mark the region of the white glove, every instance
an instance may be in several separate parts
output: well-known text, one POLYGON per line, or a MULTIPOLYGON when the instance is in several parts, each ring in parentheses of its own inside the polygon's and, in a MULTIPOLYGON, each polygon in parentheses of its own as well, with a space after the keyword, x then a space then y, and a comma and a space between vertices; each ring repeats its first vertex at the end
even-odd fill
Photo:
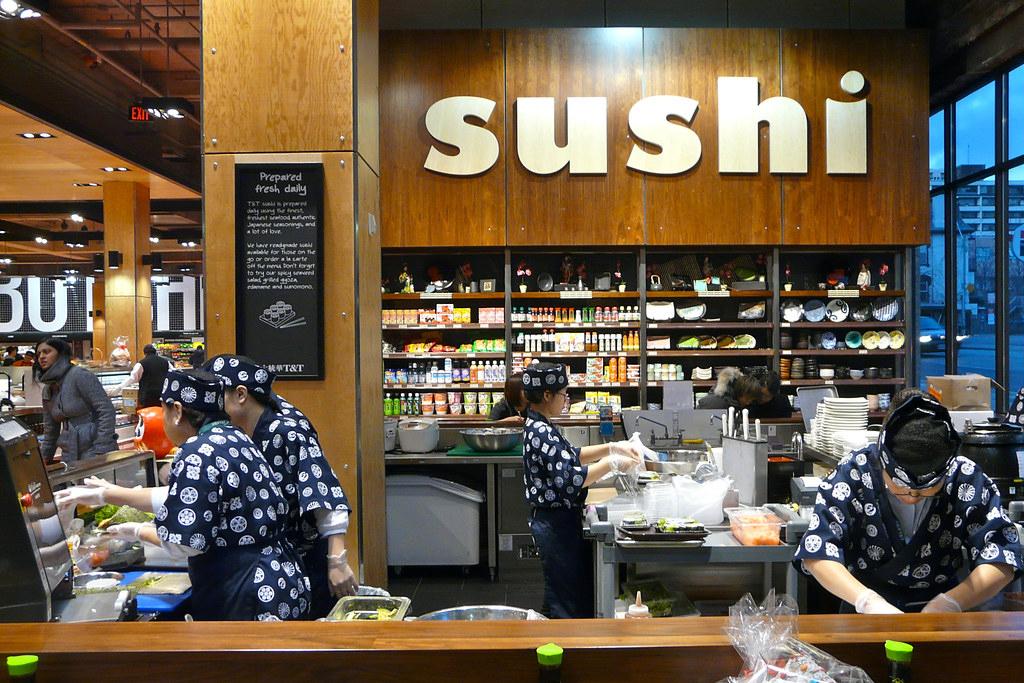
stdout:
POLYGON ((868 589, 861 593, 854 605, 858 613, 863 614, 902 614, 903 611, 890 604, 875 591, 868 589))
POLYGON ((328 581, 332 597, 339 598, 357 594, 358 584, 354 573, 347 562, 347 549, 339 555, 327 555, 328 575, 328 581))
POLYGON ((112 537, 130 541, 136 541, 141 540, 140 535, 141 531, 145 528, 154 528, 153 523, 126 522, 121 524, 113 525, 107 528, 107 534, 112 537))
POLYGON ((939 593, 926 604, 922 610, 922 613, 958 613, 963 612, 960 604, 946 593, 939 593))
POLYGON ((649 448, 643 444, 639 432, 634 432, 628 441, 631 445, 643 455, 646 459, 656 461, 658 460, 658 456, 657 452, 649 448))
POLYGON ((80 504, 90 506, 100 506, 104 504, 105 488, 93 486, 74 486, 60 490, 54 493, 54 501, 60 510, 80 504))

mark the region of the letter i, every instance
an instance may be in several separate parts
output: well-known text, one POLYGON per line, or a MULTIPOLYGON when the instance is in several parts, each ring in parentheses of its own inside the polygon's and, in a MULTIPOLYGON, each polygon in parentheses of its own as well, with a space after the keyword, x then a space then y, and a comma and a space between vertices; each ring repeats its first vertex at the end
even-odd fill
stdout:
MULTIPOLYGON (((826 98, 826 165, 828 174, 867 174, 867 103, 864 98, 853 102, 842 102, 826 98)), ((865 89, 865 77, 859 71, 847 71, 840 80, 840 87, 847 94, 856 96, 865 89)))

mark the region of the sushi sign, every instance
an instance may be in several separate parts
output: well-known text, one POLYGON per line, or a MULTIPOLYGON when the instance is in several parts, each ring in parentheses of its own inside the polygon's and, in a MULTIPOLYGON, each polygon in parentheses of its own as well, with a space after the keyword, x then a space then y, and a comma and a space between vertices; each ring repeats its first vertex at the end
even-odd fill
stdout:
MULTIPOLYGON (((760 100, 759 81, 751 77, 718 77, 718 171, 723 174, 759 172, 759 125, 769 124, 769 173, 804 174, 808 172, 808 125, 806 111, 795 99, 778 96, 760 100)), ((560 147, 555 141, 555 98, 522 96, 515 101, 517 157, 526 170, 546 176, 567 168, 570 174, 607 174, 607 99, 603 97, 567 97, 566 144, 560 147)), ((702 156, 701 139, 690 126, 698 112, 699 102, 686 96, 662 95, 642 98, 631 107, 628 118, 630 131, 636 140, 626 164, 630 169, 654 175, 678 175, 695 167, 702 156), (640 143, 659 148, 655 153, 643 148, 640 143)), ((478 124, 487 124, 498 102, 474 96, 454 96, 437 101, 426 110, 425 125, 433 139, 459 150, 451 155, 431 145, 423 166, 430 171, 451 176, 472 176, 487 172, 497 162, 500 147, 495 134, 478 124)), ((843 100, 825 99, 826 172, 830 174, 867 174, 867 99, 843 100)), ((866 80, 859 71, 849 71, 840 78, 839 87, 849 97, 865 92, 866 80)))

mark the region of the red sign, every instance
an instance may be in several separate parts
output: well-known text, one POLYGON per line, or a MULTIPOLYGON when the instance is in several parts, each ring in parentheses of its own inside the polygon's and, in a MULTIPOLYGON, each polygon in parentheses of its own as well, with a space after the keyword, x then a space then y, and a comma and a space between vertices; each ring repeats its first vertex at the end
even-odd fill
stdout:
POLYGON ((139 106, 130 106, 130 121, 144 122, 149 121, 151 117, 149 112, 146 108, 139 106))

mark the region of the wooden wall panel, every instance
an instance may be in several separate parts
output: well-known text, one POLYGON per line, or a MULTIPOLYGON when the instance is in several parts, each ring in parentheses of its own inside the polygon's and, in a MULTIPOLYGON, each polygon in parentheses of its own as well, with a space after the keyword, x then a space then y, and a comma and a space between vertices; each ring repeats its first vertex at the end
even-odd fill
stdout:
POLYGON ((928 34, 917 31, 837 31, 785 30, 782 34, 783 95, 800 101, 807 113, 809 125, 809 173, 804 176, 788 176, 784 181, 784 243, 793 245, 870 244, 923 244, 929 237, 928 152, 928 34), (868 175, 826 175, 825 170, 825 99, 855 101, 839 88, 840 77, 850 69, 859 70, 867 79, 868 125, 868 175))
POLYGON ((457 31, 437 32, 413 31, 381 33, 381 148, 382 243, 384 247, 451 246, 502 246, 505 242, 505 128, 503 42, 501 31, 457 31), (425 126, 425 112, 434 102, 447 97, 468 95, 487 98, 498 103, 485 127, 498 138, 500 155, 495 165, 485 173, 470 177, 451 177, 426 170, 423 165, 433 141, 425 126))
POLYGON ((777 95, 780 87, 779 60, 779 31, 770 29, 644 29, 644 60, 645 96, 674 95, 697 99, 699 107, 691 126, 701 139, 702 157, 696 167, 679 176, 645 176, 647 243, 655 245, 712 244, 777 244, 781 237, 781 180, 768 172, 768 127, 762 126, 760 138, 760 172, 756 174, 720 174, 718 170, 718 114, 717 75, 758 77, 762 99, 777 95))
POLYGON ((133 359, 141 358, 143 347, 152 341, 151 311, 147 309, 151 302, 150 266, 142 264, 142 259, 150 253, 150 198, 149 187, 139 182, 105 182, 103 189, 106 265, 104 274, 105 296, 105 317, 110 340, 122 335, 128 337, 128 349, 133 359), (113 250, 119 252, 122 258, 121 266, 113 270, 110 266, 110 254, 113 250))
POLYGON ((204 221, 205 325, 207 358, 221 353, 233 353, 236 347, 235 228, 234 155, 204 155, 204 221))
POLYGON ((356 66, 355 98, 354 102, 356 122, 356 150, 376 175, 380 173, 379 136, 379 0, 354 0, 355 12, 354 23, 356 30, 355 34, 356 66))
POLYGON ((259 0, 212 0, 203 3, 204 150, 208 153, 299 151, 351 149, 353 145, 352 46, 352 0, 300 0, 284 3, 270 3, 259 0))
POLYGON ((643 244, 642 175, 625 167, 632 144, 628 126, 628 110, 642 95, 643 42, 641 29, 624 28, 598 29, 515 30, 506 32, 506 117, 509 132, 505 155, 508 178, 508 244, 528 246, 549 245, 643 244), (556 140, 565 141, 565 97, 603 96, 608 98, 608 174, 570 176, 568 169, 543 177, 526 170, 515 156, 516 143, 514 108, 517 97, 554 97, 556 101, 556 140))

